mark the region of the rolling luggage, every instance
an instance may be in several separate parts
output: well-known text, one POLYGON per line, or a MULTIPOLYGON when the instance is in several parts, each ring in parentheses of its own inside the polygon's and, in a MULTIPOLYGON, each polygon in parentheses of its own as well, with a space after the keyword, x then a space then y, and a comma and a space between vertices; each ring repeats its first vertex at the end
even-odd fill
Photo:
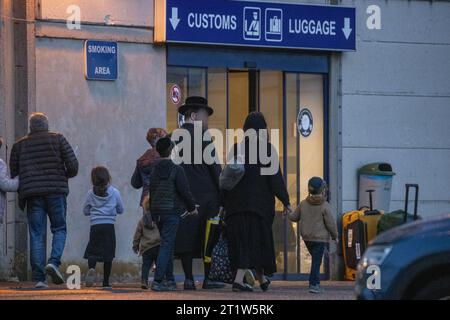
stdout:
POLYGON ((342 218, 342 238, 345 267, 345 278, 349 280, 355 280, 357 265, 368 245, 369 241, 373 239, 377 234, 377 226, 379 221, 383 215, 383 212, 378 210, 373 210, 372 205, 372 194, 373 190, 366 190, 369 192, 370 200, 370 208, 360 208, 360 210, 352 211, 345 213, 342 218))
POLYGON ((383 216, 378 223, 377 228, 377 235, 385 231, 401 225, 407 223, 420 219, 417 212, 418 206, 418 198, 419 188, 418 184, 406 184, 405 187, 406 191, 405 198, 404 210, 397 210, 383 216), (409 194, 411 188, 415 189, 414 210, 414 214, 409 214, 408 211, 409 194))
POLYGON ((348 212, 342 217, 343 229, 343 233, 342 238, 345 267, 345 278, 349 280, 354 280, 355 278, 357 264, 361 257, 366 247, 367 239, 367 226, 360 218, 364 215, 364 211, 354 211, 348 212))

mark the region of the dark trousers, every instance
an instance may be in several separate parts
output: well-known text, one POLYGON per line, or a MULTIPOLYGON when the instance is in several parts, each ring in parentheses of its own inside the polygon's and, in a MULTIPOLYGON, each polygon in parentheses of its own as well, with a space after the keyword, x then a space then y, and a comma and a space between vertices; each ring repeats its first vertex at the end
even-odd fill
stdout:
POLYGON ((309 285, 319 285, 320 283, 320 269, 326 244, 325 242, 305 241, 304 241, 307 248, 312 258, 311 268, 310 272, 309 281, 309 285))
POLYGON ((172 215, 162 215, 155 217, 157 221, 160 232, 161 237, 161 241, 159 253, 156 262, 156 269, 154 281, 158 282, 162 282, 164 276, 167 281, 174 281, 173 268, 173 258, 175 242, 177 232, 180 221, 180 216, 174 214, 172 215))
POLYGON ((160 247, 158 246, 147 250, 143 253, 142 258, 143 259, 141 275, 142 279, 142 283, 143 282, 147 283, 148 281, 150 270, 154 262, 155 263, 156 262, 158 255, 160 247))
POLYGON ((180 257, 183 270, 185 275, 185 279, 188 280, 194 280, 193 273, 193 260, 195 255, 196 254, 192 252, 188 252, 186 253, 180 254, 180 257))

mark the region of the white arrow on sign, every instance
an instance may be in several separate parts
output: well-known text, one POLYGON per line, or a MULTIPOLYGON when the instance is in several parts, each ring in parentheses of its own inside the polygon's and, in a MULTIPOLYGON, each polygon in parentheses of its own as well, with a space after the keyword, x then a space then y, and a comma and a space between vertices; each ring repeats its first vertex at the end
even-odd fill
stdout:
POLYGON ((344 18, 344 28, 342 28, 342 30, 347 40, 349 39, 350 35, 352 32, 352 30, 350 26, 350 18, 344 18))
POLYGON ((172 7, 172 15, 170 19, 169 20, 174 30, 175 31, 180 21, 180 19, 178 17, 178 8, 176 7, 172 7))

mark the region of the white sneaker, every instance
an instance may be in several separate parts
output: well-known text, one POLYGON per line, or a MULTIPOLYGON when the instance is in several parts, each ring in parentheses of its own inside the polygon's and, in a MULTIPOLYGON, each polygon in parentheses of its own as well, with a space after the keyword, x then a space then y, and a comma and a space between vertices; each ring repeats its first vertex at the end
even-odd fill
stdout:
POLYGON ((35 286, 36 289, 46 289, 48 288, 48 284, 47 281, 39 281, 41 282, 37 282, 35 286))
POLYGON ((255 283, 255 278, 253 273, 250 269, 246 269, 244 275, 245 283, 251 286, 252 287, 254 287, 255 283))
POLYGON ((94 285, 96 276, 96 272, 95 269, 91 268, 88 272, 85 278, 86 286, 87 287, 92 287, 94 285))

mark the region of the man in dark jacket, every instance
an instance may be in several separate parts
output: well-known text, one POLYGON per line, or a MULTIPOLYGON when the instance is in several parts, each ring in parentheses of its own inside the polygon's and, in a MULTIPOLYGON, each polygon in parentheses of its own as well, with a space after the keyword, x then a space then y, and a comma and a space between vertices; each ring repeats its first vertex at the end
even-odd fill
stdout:
POLYGON ((156 270, 154 280, 151 287, 152 290, 157 291, 176 290, 176 285, 173 273, 173 254, 176 236, 181 217, 186 208, 190 215, 196 215, 198 214, 194 200, 190 191, 186 176, 182 167, 173 163, 170 157, 174 144, 167 136, 158 140, 156 148, 162 159, 155 166, 150 176, 149 197, 149 205, 152 216, 157 222, 161 237, 161 243, 156 265, 156 270), (166 283, 162 283, 165 277, 166 283))
POLYGON ((47 288, 46 274, 50 276, 55 285, 64 283, 64 278, 59 269, 66 239, 66 198, 69 192, 68 185, 68 179, 76 176, 78 172, 78 161, 70 145, 62 134, 49 131, 47 117, 42 113, 33 113, 29 120, 29 127, 30 133, 15 143, 11 151, 10 168, 12 177, 19 176, 19 206, 23 211, 26 206, 30 238, 30 258, 32 270, 32 278, 36 283, 37 288, 47 288), (51 256, 45 266, 46 255, 46 236, 47 215, 50 221, 50 228, 53 235, 51 256))
MULTIPOLYGON (((184 105, 180 106, 179 113, 183 115, 185 123, 180 128, 189 131, 191 146, 191 155, 189 161, 183 162, 181 165, 184 169, 194 197, 199 207, 199 213, 198 217, 191 217, 184 219, 180 225, 176 245, 175 253, 181 257, 186 278, 185 285, 185 290, 191 290, 195 289, 192 269, 193 258, 200 258, 204 259, 204 247, 206 224, 207 219, 218 215, 220 205, 219 196, 219 178, 221 171, 221 167, 219 163, 207 164, 203 156, 203 151, 213 142, 203 141, 203 135, 208 129, 208 119, 213 113, 213 109, 209 106, 205 98, 193 96, 187 98, 184 105), (201 155, 195 155, 195 149, 194 145, 197 138, 202 142, 201 155), (202 127, 200 131, 195 130, 195 123, 200 122, 202 127), (195 159, 200 159, 201 163, 195 163, 195 159)), ((210 263, 204 263, 204 276, 203 289, 209 289, 222 288, 225 284, 211 281, 208 277, 209 275, 210 263)), ((211 155, 215 157, 215 150, 212 149, 211 155)))

